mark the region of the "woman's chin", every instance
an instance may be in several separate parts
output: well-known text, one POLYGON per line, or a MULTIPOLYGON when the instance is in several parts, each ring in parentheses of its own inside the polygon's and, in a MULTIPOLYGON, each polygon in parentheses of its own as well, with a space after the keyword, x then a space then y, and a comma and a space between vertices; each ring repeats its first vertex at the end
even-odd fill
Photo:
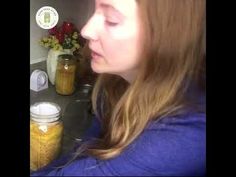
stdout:
POLYGON ((100 66, 96 63, 91 62, 93 63, 91 63, 91 67, 93 71, 94 72, 100 74, 104 73, 104 69, 100 68, 102 67, 100 66))

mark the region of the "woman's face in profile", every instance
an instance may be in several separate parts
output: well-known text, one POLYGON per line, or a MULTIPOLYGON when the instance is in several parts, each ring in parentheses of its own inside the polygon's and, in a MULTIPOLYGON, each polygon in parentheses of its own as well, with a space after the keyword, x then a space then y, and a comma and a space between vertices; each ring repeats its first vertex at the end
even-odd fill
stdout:
POLYGON ((94 71, 98 73, 107 73, 116 74, 125 77, 129 77, 137 71, 139 61, 138 60, 141 44, 141 33, 139 13, 138 8, 138 3, 134 0, 95 0, 95 11, 93 15, 86 24, 81 31, 83 37, 89 40, 89 47, 92 51, 92 55, 91 66, 94 71))

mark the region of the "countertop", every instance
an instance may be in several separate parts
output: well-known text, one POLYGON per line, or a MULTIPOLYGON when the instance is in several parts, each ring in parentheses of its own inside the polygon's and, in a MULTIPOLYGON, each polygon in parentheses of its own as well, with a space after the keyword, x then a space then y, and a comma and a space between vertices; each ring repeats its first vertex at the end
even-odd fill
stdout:
MULTIPOLYGON (((37 92, 30 90, 30 103, 31 105, 37 102, 47 101, 57 103, 61 108, 62 114, 61 119, 64 125, 64 131, 62 149, 62 154, 64 154, 71 150, 75 144, 75 143, 79 142, 82 136, 85 131, 90 125, 93 115, 91 109, 91 95, 92 87, 89 89, 84 87, 84 84, 89 84, 92 86, 91 80, 82 79, 77 81, 76 90, 72 95, 68 96, 64 96, 57 94, 55 90, 55 86, 49 82, 49 86, 47 89, 37 92)), ((38 63, 34 64, 30 66, 31 73, 36 69, 42 70, 46 72, 46 62, 45 61, 38 63)))

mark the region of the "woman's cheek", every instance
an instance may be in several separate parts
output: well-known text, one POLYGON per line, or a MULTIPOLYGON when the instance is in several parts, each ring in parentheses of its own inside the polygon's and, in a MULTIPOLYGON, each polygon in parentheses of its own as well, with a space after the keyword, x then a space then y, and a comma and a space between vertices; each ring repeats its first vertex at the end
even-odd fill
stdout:
POLYGON ((116 25, 118 26, 108 27, 110 26, 105 27, 107 28, 106 32, 107 30, 107 34, 105 34, 114 40, 125 40, 133 36, 134 36, 135 32, 134 34, 134 31, 127 28, 125 28, 121 25, 116 25))

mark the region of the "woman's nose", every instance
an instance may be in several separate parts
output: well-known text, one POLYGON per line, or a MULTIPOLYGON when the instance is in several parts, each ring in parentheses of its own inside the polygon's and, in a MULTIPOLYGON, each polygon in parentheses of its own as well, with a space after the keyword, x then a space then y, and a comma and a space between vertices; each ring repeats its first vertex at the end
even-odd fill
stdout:
POLYGON ((89 20, 81 30, 81 34, 85 39, 90 40, 97 40, 98 38, 97 31, 97 27, 98 29, 97 23, 94 17, 94 16, 89 19, 89 20))

